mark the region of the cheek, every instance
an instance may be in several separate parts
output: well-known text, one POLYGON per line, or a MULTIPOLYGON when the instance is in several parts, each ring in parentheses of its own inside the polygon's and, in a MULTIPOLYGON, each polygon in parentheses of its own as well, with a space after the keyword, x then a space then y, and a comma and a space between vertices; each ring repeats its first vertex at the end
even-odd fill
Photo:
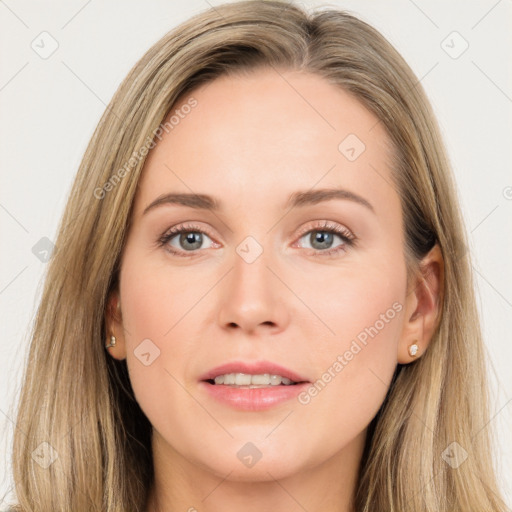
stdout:
MULTIPOLYGON (((314 362, 316 371, 316 392, 312 390, 311 397, 322 396, 317 402, 323 402, 327 408, 333 403, 357 406, 362 413, 361 407, 367 402, 371 410, 384 397, 397 363, 398 344, 403 326, 403 306, 398 294, 383 293, 379 297, 375 296, 372 301, 356 298, 338 309, 333 308, 330 324, 335 334, 323 337, 321 343, 315 346, 314 362)), ((304 401, 309 402, 306 396, 304 401)))
POLYGON ((144 338, 149 338, 158 344, 166 340, 174 327, 198 299, 198 292, 195 285, 189 277, 193 277, 179 268, 172 268, 160 255, 150 256, 139 253, 135 250, 127 250, 127 256, 123 262, 120 285, 122 297, 123 320, 127 333, 128 348, 134 349, 137 344, 144 338))
MULTIPOLYGON (((386 395, 397 364, 398 344, 403 327, 404 295, 406 274, 405 269, 397 266, 384 268, 385 262, 359 270, 355 269, 335 282, 327 279, 321 293, 309 287, 309 304, 329 329, 322 327, 323 334, 320 342, 315 344, 315 352, 311 356, 317 379, 312 387, 298 398, 300 403, 317 417, 328 418, 332 428, 355 434, 367 425, 378 411, 386 395)), ((314 339, 314 334, 305 327, 305 340, 314 339)), ((305 418, 311 428, 314 420, 310 414, 305 418)), ((304 345, 304 350, 312 348, 304 345)), ((326 431, 326 435, 334 434, 326 431)))
POLYGON ((190 406, 191 402, 189 395, 181 386, 184 376, 195 359, 194 351, 198 348, 189 340, 193 338, 192 328, 196 305, 203 294, 205 276, 194 275, 179 268, 171 268, 164 258, 150 258, 128 245, 120 276, 120 286, 127 355, 127 364, 131 382, 137 401, 146 415, 155 426, 166 425, 175 408, 182 410, 190 406), (186 335, 188 342, 183 343, 186 335))
POLYGON ((337 292, 338 299, 333 296, 325 302, 328 308, 325 316, 329 319, 335 334, 328 346, 337 352, 342 354, 346 352, 347 360, 352 360, 351 354, 356 355, 360 364, 366 363, 368 358, 377 362, 379 358, 396 360, 396 352, 399 334, 402 326, 403 294, 402 286, 398 284, 400 280, 391 285, 380 277, 377 272, 373 274, 369 272, 361 279, 355 276, 345 279, 343 290, 337 292))
MULTIPOLYGON (((293 275, 287 276, 288 282, 293 282, 293 288, 316 317, 306 315, 300 329, 306 335, 301 337, 305 350, 312 339, 317 340, 314 350, 332 357, 352 350, 362 364, 367 358, 376 359, 382 358, 396 361, 398 339, 403 326, 402 315, 406 282, 405 267, 384 262, 365 261, 360 264, 336 270, 329 268, 312 276, 293 280, 293 275)), ((324 365, 329 361, 323 359, 324 365)), ((351 354, 346 355, 351 359, 351 354)))

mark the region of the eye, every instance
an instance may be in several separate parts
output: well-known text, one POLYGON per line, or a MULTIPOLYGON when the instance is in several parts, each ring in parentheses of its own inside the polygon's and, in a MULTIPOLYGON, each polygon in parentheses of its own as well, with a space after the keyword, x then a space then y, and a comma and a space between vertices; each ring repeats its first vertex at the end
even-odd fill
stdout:
POLYGON ((300 240, 305 239, 311 246, 306 248, 314 249, 314 253, 323 256, 335 254, 341 251, 346 251, 347 247, 355 245, 356 237, 346 228, 340 225, 330 223, 326 221, 315 226, 301 235, 300 240), (333 247, 336 237, 340 239, 343 242, 337 246, 333 247))
POLYGON ((206 232, 197 226, 188 224, 186 225, 179 225, 172 228, 159 238, 158 243, 171 253, 179 256, 188 257, 193 256, 195 251, 211 247, 202 247, 206 236, 212 243, 212 241, 206 232), (185 254, 188 252, 192 254, 185 254))

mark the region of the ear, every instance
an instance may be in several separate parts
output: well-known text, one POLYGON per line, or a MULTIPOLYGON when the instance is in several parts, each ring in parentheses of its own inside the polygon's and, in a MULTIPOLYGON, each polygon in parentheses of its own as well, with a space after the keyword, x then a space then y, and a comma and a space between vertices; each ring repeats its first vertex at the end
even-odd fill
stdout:
POLYGON ((121 308, 119 294, 117 290, 113 290, 110 294, 107 301, 105 315, 105 324, 107 329, 105 345, 109 344, 112 336, 116 338, 114 346, 107 349, 110 355, 116 359, 121 360, 126 359, 126 348, 121 308))
POLYGON ((422 260, 420 264, 419 269, 410 286, 406 299, 404 327, 398 348, 398 364, 408 364, 422 355, 428 347, 441 318, 442 304, 444 293, 444 262, 439 245, 437 243, 422 260), (418 350, 415 357, 409 354, 408 347, 414 343, 418 345, 418 350))

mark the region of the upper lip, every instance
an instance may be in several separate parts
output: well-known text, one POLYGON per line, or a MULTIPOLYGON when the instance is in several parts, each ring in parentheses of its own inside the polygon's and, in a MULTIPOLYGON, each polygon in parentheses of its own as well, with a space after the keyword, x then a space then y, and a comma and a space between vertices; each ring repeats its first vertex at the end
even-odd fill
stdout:
POLYGON ((250 362, 236 361, 232 361, 213 368, 200 377, 201 381, 213 380, 217 376, 231 373, 258 374, 262 374, 279 375, 287 378, 296 383, 305 382, 309 382, 305 378, 293 371, 278 364, 266 361, 254 361, 250 362))

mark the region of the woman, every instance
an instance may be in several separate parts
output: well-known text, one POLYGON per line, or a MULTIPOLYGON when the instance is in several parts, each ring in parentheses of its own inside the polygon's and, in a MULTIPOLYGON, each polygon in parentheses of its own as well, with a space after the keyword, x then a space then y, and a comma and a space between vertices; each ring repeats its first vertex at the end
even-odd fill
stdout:
POLYGON ((451 173, 431 108, 412 71, 384 38, 365 23, 336 9, 311 15, 288 3, 253 1, 218 6, 187 21, 154 45, 129 73, 104 114, 87 149, 65 211, 35 325, 14 438, 13 466, 19 510, 165 511, 178 510, 441 511, 504 511, 490 456, 484 353, 463 226, 451 173))

